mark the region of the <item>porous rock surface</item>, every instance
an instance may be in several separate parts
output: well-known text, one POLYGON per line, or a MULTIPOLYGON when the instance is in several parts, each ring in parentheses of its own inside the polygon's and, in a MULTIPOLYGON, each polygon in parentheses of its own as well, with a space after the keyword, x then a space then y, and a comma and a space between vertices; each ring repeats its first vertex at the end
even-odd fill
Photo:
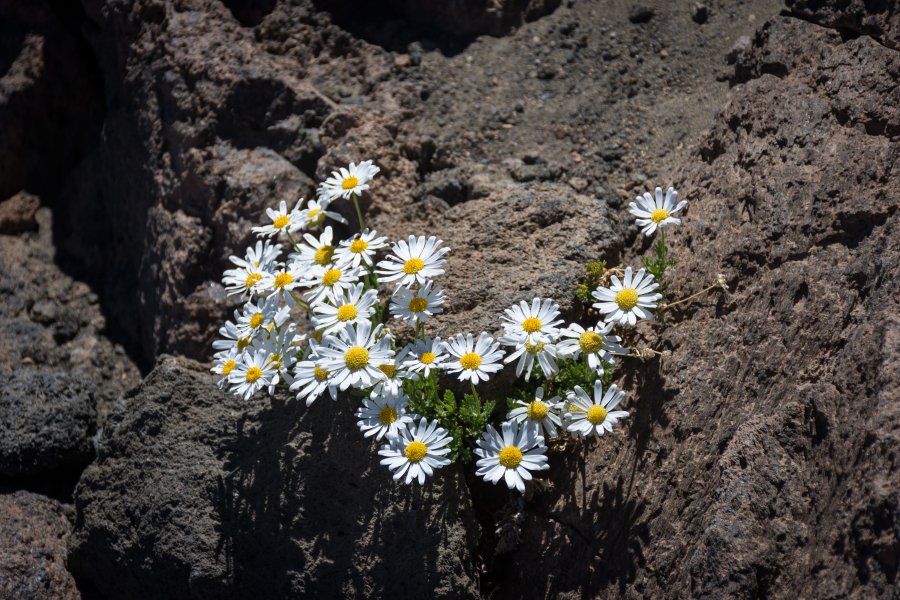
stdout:
POLYGON ((78 600, 82 598, 74 579, 66 567, 67 543, 72 527, 70 520, 71 505, 67 508, 52 499, 25 491, 17 491, 0 486, 0 597, 12 599, 45 600, 78 600))
POLYGON ((814 23, 856 34, 869 35, 889 47, 896 49, 900 48, 900 7, 892 0, 786 0, 786 5, 791 12, 814 23))
POLYGON ((900 54, 865 36, 844 41, 838 32, 791 17, 776 17, 761 26, 734 88, 693 164, 686 165, 679 180, 691 203, 685 224, 670 232, 678 262, 670 288, 673 298, 697 292, 722 272, 731 289, 673 310, 665 327, 655 326, 659 346, 672 356, 629 367, 624 378, 632 415, 622 435, 606 438, 588 454, 577 478, 564 469, 551 471, 552 490, 538 497, 526 522, 521 548, 498 564, 496 597, 516 597, 509 580, 541 590, 534 597, 775 598, 888 598, 897 595, 900 500, 897 454, 900 437, 900 301, 900 255, 898 186, 900 158, 900 54))
POLYGON ((99 458, 84 473, 76 494, 77 523, 69 560, 73 573, 91 582, 109 598, 369 597, 466 598, 477 595, 477 579, 470 553, 478 539, 478 528, 461 472, 454 468, 423 490, 394 484, 381 467, 373 447, 361 441, 352 416, 354 402, 323 398, 308 408, 292 399, 255 397, 246 403, 217 389, 204 367, 181 359, 165 358, 137 389, 127 395, 111 417, 99 446, 99 458))

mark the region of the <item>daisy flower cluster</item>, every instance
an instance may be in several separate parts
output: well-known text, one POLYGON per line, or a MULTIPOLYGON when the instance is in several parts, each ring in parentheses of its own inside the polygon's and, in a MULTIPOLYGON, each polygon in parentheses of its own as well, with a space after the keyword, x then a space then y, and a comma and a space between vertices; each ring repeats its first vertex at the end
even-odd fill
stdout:
MULTIPOLYGON (((422 484, 458 452, 467 453, 472 445, 479 477, 523 492, 534 472, 548 469, 547 442, 561 436, 603 436, 630 414, 619 407, 626 393, 608 381, 617 355, 628 355, 613 327, 635 325, 639 319, 651 319, 661 297, 653 274, 644 268, 635 272, 629 267, 592 292, 600 320, 587 326, 562 320, 559 305, 544 297, 515 303, 499 316, 500 335, 460 333, 446 339, 428 334, 428 320, 444 311, 445 292, 438 279, 445 274, 449 249, 439 238, 413 235, 393 242, 366 227, 358 201, 380 170, 369 160, 334 171, 321 185, 314 199, 290 204, 283 201, 263 214, 263 224, 252 229, 260 239, 241 256, 230 256, 232 267, 222 274, 227 293, 240 297, 244 305, 220 328, 212 370, 218 377, 218 385, 245 399, 260 391, 270 394, 286 388, 308 406, 324 395, 335 401, 343 391, 361 402, 355 413, 361 437, 376 441, 381 462, 398 482, 422 484), (498 426, 488 423, 494 402, 482 402, 476 387, 494 378, 506 365, 514 365, 515 375, 526 383, 534 376, 543 382, 527 400, 518 400, 498 426), (453 419, 454 407, 439 411, 429 409, 438 398, 453 398, 453 392, 441 393, 441 382, 469 388, 464 397, 477 403, 478 431, 468 439, 453 419), (560 369, 576 363, 591 374, 584 384, 552 394, 560 369), (336 233, 349 221, 333 207, 351 201, 359 221, 359 232, 339 240, 336 233), (386 326, 388 320, 405 324, 403 337, 394 336, 386 326)), ((672 189, 662 202, 659 188, 655 205, 648 193, 632 210, 646 234, 681 221, 672 216, 683 208, 672 189)))

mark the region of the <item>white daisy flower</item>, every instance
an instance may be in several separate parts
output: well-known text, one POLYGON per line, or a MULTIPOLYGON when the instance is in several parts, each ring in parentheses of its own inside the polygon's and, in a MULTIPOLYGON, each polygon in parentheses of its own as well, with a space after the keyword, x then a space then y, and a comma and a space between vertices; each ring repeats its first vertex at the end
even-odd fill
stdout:
POLYGON ((404 394, 393 394, 381 395, 373 394, 370 398, 364 399, 362 407, 355 414, 360 420, 356 423, 366 438, 374 436, 376 440, 380 440, 387 435, 389 439, 398 436, 401 429, 405 429, 409 424, 413 423, 413 416, 407 413, 408 402, 409 398, 404 394))
POLYGON ((687 205, 687 201, 677 202, 677 192, 673 187, 669 187, 664 198, 661 187, 655 187, 655 200, 648 191, 641 196, 635 196, 636 201, 629 204, 629 212, 636 217, 636 225, 643 227, 642 232, 646 237, 653 234, 657 228, 663 228, 673 224, 681 224, 681 219, 673 216, 687 205))
POLYGON ((394 356, 390 361, 379 365, 378 369, 382 371, 384 378, 376 383, 372 393, 375 395, 396 395, 402 393, 402 382, 410 376, 403 364, 407 355, 408 347, 404 347, 401 351, 394 356))
POLYGON ((441 257, 449 251, 448 247, 439 248, 444 242, 432 236, 427 239, 423 236, 409 236, 407 241, 401 240, 394 244, 391 249, 392 253, 386 259, 379 262, 377 272, 382 282, 392 282, 396 281, 398 286, 408 287, 416 283, 423 285, 428 280, 444 274, 443 267, 447 261, 441 257))
POLYGON ((615 359, 611 352, 626 354, 628 350, 620 345, 621 337, 610 334, 614 325, 612 321, 600 327, 591 327, 586 329, 577 323, 573 323, 560 331, 560 340, 557 344, 558 351, 563 355, 575 359, 582 355, 587 358, 588 365, 600 375, 604 372, 603 363, 614 363, 615 359))
POLYGON ((252 338, 252 334, 245 334, 233 323, 227 320, 219 330, 219 334, 223 339, 213 341, 212 347, 217 350, 229 350, 233 348, 237 350, 240 354, 250 345, 252 338))
POLYGON ((269 386, 276 375, 276 370, 270 362, 268 353, 263 349, 258 349, 253 352, 244 352, 237 365, 228 377, 228 381, 232 386, 231 390, 237 395, 242 396, 244 400, 248 399, 256 392, 269 386))
MULTIPOLYGON (((308 359, 297 363, 294 370, 294 380, 290 387, 291 391, 297 392, 297 400, 304 399, 307 406, 310 406, 327 388, 333 401, 337 399, 337 387, 334 383, 334 378, 332 373, 322 367, 323 359, 315 354, 315 349, 308 359)), ((316 349, 315 342, 311 340, 310 347, 316 349)))
POLYGON ((426 336, 424 340, 416 340, 414 344, 408 347, 408 352, 402 365, 411 373, 416 374, 421 373, 425 378, 429 377, 432 370, 439 370, 445 367, 445 361, 449 358, 439 336, 433 339, 426 336))
POLYGON ((479 380, 488 381, 490 373, 495 373, 501 370, 502 366, 499 362, 503 357, 504 353, 499 349, 499 345, 487 332, 482 332, 475 342, 471 333, 466 335, 460 334, 450 338, 442 344, 453 357, 443 364, 449 373, 459 373, 459 380, 470 380, 473 385, 479 383, 479 380))
POLYGON ((398 288, 391 299, 389 310, 394 317, 401 319, 413 326, 420 322, 425 322, 429 316, 443 312, 444 294, 442 286, 429 281, 418 290, 402 287, 398 288))
POLYGON ((337 304, 353 285, 358 284, 361 274, 361 270, 350 268, 333 267, 313 267, 308 273, 308 278, 300 284, 311 288, 305 296, 311 306, 321 303, 327 300, 333 304, 337 304))
POLYGON ((224 387, 231 372, 236 368, 242 353, 238 351, 237 347, 230 348, 214 354, 214 366, 210 369, 214 373, 222 376, 217 382, 217 386, 221 389, 224 387))
POLYGON ((271 222, 270 224, 262 226, 257 226, 252 228, 253 232, 261 236, 269 237, 276 236, 282 233, 290 233, 302 227, 303 219, 300 209, 301 204, 303 200, 301 198, 293 208, 289 210, 285 201, 281 201, 277 209, 267 208, 266 215, 271 222))
POLYGON ((606 432, 612 432, 613 426, 621 419, 630 415, 627 411, 613 410, 625 396, 625 392, 618 390, 615 384, 611 385, 604 395, 602 388, 602 382, 598 379, 594 384, 594 396, 593 401, 580 386, 575 386, 574 391, 568 392, 569 411, 564 414, 565 418, 568 423, 567 430, 582 437, 594 434, 601 436, 606 432))
MULTIPOLYGON (((560 357, 556 345, 548 342, 538 342, 533 344, 526 338, 521 340, 515 350, 503 360, 506 365, 518 357, 519 361, 516 368, 516 376, 520 377, 525 370, 525 381, 529 380, 535 361, 539 364, 544 375, 549 377, 558 373, 558 367, 556 359, 560 357)), ((510 338, 504 337, 499 341, 509 344, 510 338)))
POLYGON ((325 336, 323 345, 318 347, 318 353, 323 358, 322 368, 334 373, 334 383, 343 391, 349 387, 366 388, 385 378, 385 374, 378 367, 392 362, 394 354, 390 347, 390 338, 386 336, 379 338, 383 325, 379 325, 373 330, 369 321, 362 321, 355 326, 349 325, 335 335, 325 336))
POLYGON ((322 225, 327 217, 343 224, 347 224, 348 220, 338 213, 327 210, 328 202, 323 201, 309 200, 307 207, 302 213, 302 226, 307 229, 313 229, 322 225))
POLYGON ((652 274, 645 274, 645 269, 641 269, 633 276, 631 267, 626 267, 624 277, 624 281, 620 281, 616 275, 611 276, 612 285, 608 288, 599 288, 593 291, 592 296, 599 301, 591 305, 605 315, 605 321, 634 326, 638 318, 653 320, 652 310, 657 307, 657 302, 663 295, 652 292, 659 287, 652 274))
POLYGON ((273 327, 279 327, 290 317, 290 307, 281 305, 277 299, 259 299, 256 303, 250 302, 246 303, 241 312, 235 311, 236 326, 243 336, 253 336, 260 332, 269 330, 273 327))
POLYGON ((291 307, 297 305, 291 292, 298 287, 305 284, 305 270, 299 261, 294 261, 289 263, 282 268, 270 273, 266 273, 262 281, 259 285, 260 292, 268 294, 269 299, 283 298, 287 305, 291 307))
POLYGON ((298 248, 299 252, 291 255, 291 258, 298 259, 304 263, 310 265, 315 265, 326 267, 334 263, 335 247, 333 243, 333 231, 331 226, 326 226, 318 238, 308 232, 303 235, 303 239, 306 243, 301 243, 298 248))
POLYGON ((254 247, 248 247, 244 259, 233 255, 228 258, 238 268, 226 270, 223 274, 223 283, 229 295, 238 294, 249 297, 255 293, 261 293, 260 288, 265 275, 276 268, 276 262, 281 250, 281 245, 258 241, 254 247))
POLYGON ((348 240, 342 241, 336 250, 334 255, 335 261, 338 265, 349 265, 355 267, 359 267, 362 263, 369 267, 373 266, 373 258, 377 250, 385 247, 387 238, 377 236, 377 232, 366 229, 361 233, 348 240))
POLYGON ((559 306, 549 299, 534 298, 530 306, 524 301, 505 310, 500 320, 505 331, 504 338, 519 341, 527 339, 531 344, 553 342, 558 334, 558 325, 564 321, 557 319, 559 315, 559 306))
POLYGON ((295 331, 296 324, 292 323, 279 331, 270 333, 266 339, 258 343, 254 342, 250 351, 252 352, 256 349, 264 350, 268 357, 267 364, 273 368, 276 373, 269 384, 269 393, 273 394, 276 385, 282 381, 288 384, 294 382, 290 372, 297 360, 300 349, 298 345, 305 339, 305 335, 297 335, 295 331))
POLYGON ((281 244, 273 244, 269 240, 263 241, 257 241, 255 245, 248 247, 244 259, 233 255, 229 257, 230 261, 241 269, 249 269, 263 271, 269 271, 274 269, 282 248, 281 244))
POLYGON ((452 440, 446 429, 439 427, 437 420, 429 422, 423 416, 417 426, 413 424, 406 428, 399 429, 399 435, 391 440, 389 444, 383 445, 378 454, 385 457, 379 462, 391 469, 395 481, 405 477, 404 483, 409 484, 416 479, 421 486, 427 476, 433 475, 433 470, 450 464, 450 460, 445 456, 450 453, 449 445, 452 440))
POLYGON ((326 179, 319 189, 317 194, 319 198, 324 199, 329 202, 338 198, 348 199, 353 195, 361 195, 363 191, 369 189, 368 183, 380 170, 370 159, 356 164, 351 162, 348 168, 341 168, 337 171, 333 171, 330 177, 326 179))
POLYGON ((566 404, 557 396, 544 400, 544 391, 543 387, 537 387, 534 398, 530 403, 520 400, 516 402, 518 406, 510 411, 506 417, 510 420, 516 422, 525 427, 533 427, 539 434, 542 427, 548 436, 557 436, 557 428, 562 429, 561 413, 566 404))
POLYGON ((348 324, 356 324, 364 320, 369 320, 374 312, 374 305, 377 301, 377 290, 373 289, 366 291, 363 283, 349 285, 345 292, 338 294, 334 305, 321 302, 313 306, 312 324, 316 329, 328 334, 344 328, 348 324))
POLYGON ((519 427, 518 423, 506 422, 501 425, 501 432, 497 431, 492 425, 488 425, 486 430, 477 442, 478 447, 473 452, 481 458, 476 462, 477 475, 494 484, 504 479, 509 489, 515 488, 522 494, 525 490, 525 482, 533 478, 531 471, 541 471, 549 468, 544 439, 534 427, 519 427))

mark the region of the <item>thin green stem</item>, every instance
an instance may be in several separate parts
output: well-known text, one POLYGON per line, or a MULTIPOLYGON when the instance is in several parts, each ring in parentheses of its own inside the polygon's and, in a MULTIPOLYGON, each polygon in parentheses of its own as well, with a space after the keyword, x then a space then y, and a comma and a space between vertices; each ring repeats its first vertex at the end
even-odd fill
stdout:
POLYGON ((479 404, 480 406, 481 402, 480 397, 478 394, 474 383, 470 381, 470 384, 473 396, 475 397, 479 404))
POLYGON ((285 231, 289 239, 294 246, 296 251, 300 252, 300 247, 298 243, 293 236, 289 231, 285 231))
POLYGON ((364 221, 361 209, 358 200, 358 195, 354 194, 351 196, 358 216, 360 231, 360 235, 365 230, 365 226, 364 221))

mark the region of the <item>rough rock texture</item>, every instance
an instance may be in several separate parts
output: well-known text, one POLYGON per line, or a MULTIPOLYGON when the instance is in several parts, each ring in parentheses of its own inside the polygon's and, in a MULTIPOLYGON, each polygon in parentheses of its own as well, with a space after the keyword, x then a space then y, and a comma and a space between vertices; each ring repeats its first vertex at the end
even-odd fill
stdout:
POLYGON ((80 35, 77 3, 54 3, 49 0, 37 0, 28 2, 0 2, 0 146, 0 201, 23 189, 42 195, 57 193, 63 178, 84 152, 99 128, 104 110, 98 72, 87 43, 80 35))
POLYGON ((21 192, 4 201, 0 202, 0 234, 16 234, 36 229, 38 224, 35 219, 36 213, 40 205, 39 199, 35 196, 26 192, 21 192))
POLYGON ((460 471, 449 468, 423 492, 393 484, 355 428, 351 402, 323 400, 307 408, 297 401, 256 397, 247 404, 216 389, 204 367, 178 359, 164 359, 139 387, 119 404, 101 440, 98 460, 87 469, 77 489, 76 535, 70 553, 70 567, 110 598, 362 597, 463 598, 477 595, 477 577, 471 551, 479 532, 460 471))
POLYGON ((66 509, 57 502, 35 494, 0 487, 0 597, 13 599, 42 600, 78 600, 82 598, 71 575, 66 568, 66 546, 72 527, 66 509))
POLYGON ((125 390, 137 384, 140 378, 138 370, 122 349, 104 336, 105 321, 100 312, 97 296, 83 283, 74 281, 55 265, 51 212, 44 207, 37 212, 38 231, 15 237, 0 234, 0 380, 4 381, 0 395, 0 472, 10 475, 26 475, 61 466, 87 463, 92 453, 90 439, 112 402, 125 390))
POLYGON ((867 37, 842 41, 840 33, 793 18, 779 17, 763 25, 744 65, 746 83, 735 87, 694 163, 684 168, 682 188, 692 202, 685 224, 670 235, 678 261, 671 292, 676 297, 695 292, 723 272, 732 289, 731 294, 705 297, 673 312, 654 345, 672 352, 671 358, 631 366, 625 377, 632 417, 623 435, 605 438, 582 459, 568 454, 570 469, 551 470, 552 488, 529 508, 520 550, 496 562, 494 597, 518 597, 510 582, 540 591, 534 597, 775 598, 887 598, 896 596, 900 538, 900 466, 897 459, 900 436, 900 302, 900 247, 897 190, 900 161, 900 54, 867 37))
POLYGON ((894 0, 785 0, 789 10, 800 17, 825 26, 845 30, 858 34, 870 35, 885 45, 895 49, 900 48, 900 8, 894 0))

